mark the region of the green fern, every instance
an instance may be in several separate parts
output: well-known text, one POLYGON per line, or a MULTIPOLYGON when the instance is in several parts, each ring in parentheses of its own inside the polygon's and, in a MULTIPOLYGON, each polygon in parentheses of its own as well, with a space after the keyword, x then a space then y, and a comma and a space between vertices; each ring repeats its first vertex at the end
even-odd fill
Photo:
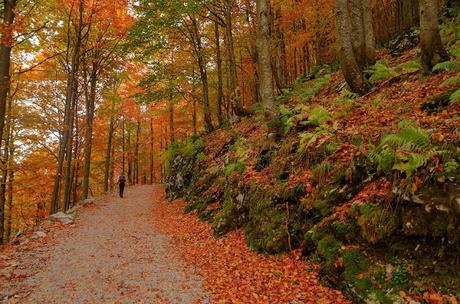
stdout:
POLYGON ((378 61, 369 72, 373 73, 369 79, 372 83, 377 83, 375 82, 383 81, 393 76, 397 75, 396 71, 389 66, 386 60, 383 59, 378 61))
POLYGON ((460 101, 460 89, 456 90, 450 97, 450 99, 451 103, 455 103, 460 101))
POLYGON ((397 66, 397 67, 394 69, 400 73, 412 73, 417 71, 421 69, 422 67, 422 66, 419 62, 415 61, 407 61, 397 66))
POLYGON ((442 86, 460 86, 460 74, 459 76, 453 77, 448 79, 442 83, 442 86))
POLYGON ((320 106, 315 106, 311 111, 308 121, 311 125, 317 126, 321 126, 325 124, 331 120, 331 116, 329 112, 327 110, 320 106))
POLYGON ((376 162, 379 172, 388 173, 395 170, 405 174, 409 178, 413 176, 417 171, 419 169, 428 165, 429 161, 440 152, 433 148, 429 136, 427 132, 411 125, 404 121, 400 124, 401 130, 399 133, 386 136, 381 142, 374 152, 370 152, 370 158, 376 162))
POLYGON ((308 82, 307 85, 308 87, 305 89, 301 89, 299 93, 299 97, 303 100, 308 102, 309 101, 322 89, 330 83, 330 77, 328 76, 324 76, 326 77, 321 77, 315 80, 308 82))
POLYGON ((458 73, 460 73, 460 64, 456 62, 450 60, 438 64, 433 67, 433 72, 437 72, 445 70, 450 71, 454 71, 458 73))

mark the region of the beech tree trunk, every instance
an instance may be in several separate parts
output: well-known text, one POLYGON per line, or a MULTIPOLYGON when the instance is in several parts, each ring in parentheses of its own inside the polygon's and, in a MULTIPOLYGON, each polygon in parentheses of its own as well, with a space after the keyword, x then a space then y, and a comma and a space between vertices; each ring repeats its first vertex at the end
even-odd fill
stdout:
POLYGON ((360 94, 365 94, 367 90, 367 85, 361 70, 360 69, 354 53, 352 42, 350 38, 352 34, 352 29, 350 17, 348 9, 348 0, 336 0, 336 17, 337 39, 338 52, 340 59, 342 69, 345 79, 353 92, 360 94))
POLYGON ((362 0, 363 20, 364 35, 366 60, 366 66, 374 65, 376 62, 376 53, 375 55, 376 42, 372 18, 372 9, 371 5, 370 0, 362 0))
MULTIPOLYGON (((270 27, 270 0, 257 0, 257 9, 258 25, 257 38, 258 60, 259 75, 261 100, 264 110, 264 116, 267 121, 272 120, 276 118, 276 108, 274 100, 273 85, 273 79, 271 65, 271 50, 270 27)), ((273 126, 276 128, 279 126, 273 126)))
MULTIPOLYGON (((72 114, 77 85, 77 76, 80 65, 80 51, 82 39, 83 19, 84 1, 80 0, 79 11, 79 23, 76 32, 76 42, 72 52, 72 57, 68 76, 66 92, 66 96, 64 114, 63 128, 61 132, 59 147, 57 167, 57 172, 54 181, 51 203, 51 208, 50 213, 56 213, 60 207, 60 203, 62 172, 68 143, 71 136, 71 131, 73 120, 72 114)), ((71 40, 71 37, 67 38, 71 40)))
MULTIPOLYGON (((2 168, 1 169, 2 173, 0 189, 0 244, 4 243, 3 242, 5 222, 5 209, 7 186, 7 182, 10 166, 10 153, 12 137, 13 126, 12 113, 12 97, 8 98, 6 123, 6 127, 5 142, 2 160, 2 168)), ((11 208, 8 212, 11 213, 11 208)))
POLYGON ((359 66, 362 68, 366 66, 366 48, 364 36, 363 17, 363 9, 362 0, 351 0, 349 7, 349 12, 352 29, 351 34, 349 38, 351 39, 356 60, 359 66))
POLYGON ((150 160, 149 164, 150 164, 149 168, 150 178, 150 184, 154 184, 155 183, 155 179, 154 160, 154 132, 153 119, 151 116, 150 121, 150 160))
POLYGON ((422 63, 425 73, 431 73, 434 66, 439 63, 448 60, 449 56, 445 49, 441 40, 438 21, 439 11, 437 0, 420 0, 420 42, 422 63))
POLYGON ((210 105, 209 92, 209 88, 207 70, 207 65, 206 60, 203 53, 202 44, 201 34, 200 34, 198 22, 196 18, 190 17, 192 24, 193 36, 195 41, 194 44, 195 54, 197 58, 201 81, 202 83, 203 102, 204 110, 204 119, 205 129, 208 133, 214 129, 212 122, 210 105))
POLYGON ((136 130, 136 139, 134 157, 134 180, 135 184, 139 184, 139 147, 140 139, 141 127, 140 118, 138 118, 136 130))
POLYGON ((111 159, 112 146, 114 129, 115 109, 115 98, 112 98, 111 105, 111 109, 110 113, 111 113, 109 128, 107 146, 105 162, 104 179, 104 192, 108 192, 109 190, 110 167, 111 159))
POLYGON ((233 23, 232 12, 233 0, 225 0, 225 13, 226 35, 227 54, 229 63, 229 75, 230 95, 230 99, 233 109, 234 114, 238 116, 246 115, 246 113, 241 103, 241 99, 240 94, 238 87, 237 71, 235 54, 233 38, 233 23))
POLYGON ((172 92, 170 92, 170 94, 168 102, 168 106, 169 124, 170 137, 170 141, 172 144, 175 140, 174 120, 174 107, 172 95, 172 92))
POLYGON ((127 147, 128 155, 127 159, 128 165, 128 173, 127 171, 128 176, 128 180, 129 184, 133 185, 132 172, 131 153, 131 131, 128 124, 127 129, 127 147))
POLYGON ((220 42, 220 38, 219 25, 217 21, 215 21, 214 24, 215 35, 216 45, 216 54, 217 76, 218 80, 217 87, 217 116, 219 124, 222 125, 223 121, 222 109, 223 95, 223 79, 222 64, 222 60, 220 42))
MULTIPOLYGON (((3 1, 3 22, 4 28, 1 32, 0 43, 0 139, 3 138, 3 134, 5 125, 5 117, 7 100, 10 89, 11 81, 10 68, 12 47, 14 43, 13 38, 13 26, 15 18, 15 11, 17 3, 17 0, 10 0, 8 1, 3 1)), ((0 213, 2 213, 2 208, 0 205, 0 213)), ((1 140, 0 142, 0 149, 1 147, 1 140)))
MULTIPOLYGON (((90 78, 90 92, 88 97, 86 101, 86 122, 85 145, 84 165, 83 172, 83 187, 82 191, 83 199, 87 199, 89 192, 89 183, 91 167, 92 137, 93 139, 93 126, 96 94, 97 76, 98 67, 96 62, 93 62, 92 66, 92 70, 90 78)), ((123 163, 124 166, 124 160, 123 163)))

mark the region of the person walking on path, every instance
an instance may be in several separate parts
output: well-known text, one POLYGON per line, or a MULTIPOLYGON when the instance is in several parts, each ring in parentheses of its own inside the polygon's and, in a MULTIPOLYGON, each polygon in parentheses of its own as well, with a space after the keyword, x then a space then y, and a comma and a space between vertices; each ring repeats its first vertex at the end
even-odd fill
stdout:
POLYGON ((118 181, 119 187, 119 194, 122 199, 123 197, 123 196, 125 185, 126 180, 123 172, 119 177, 118 181))

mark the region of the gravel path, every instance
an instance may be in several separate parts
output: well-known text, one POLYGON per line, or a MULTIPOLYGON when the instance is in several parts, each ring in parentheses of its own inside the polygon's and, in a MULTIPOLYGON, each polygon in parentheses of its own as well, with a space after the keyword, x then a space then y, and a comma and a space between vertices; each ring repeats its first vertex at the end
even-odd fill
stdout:
POLYGON ((151 214, 153 205, 152 192, 157 186, 139 186, 128 188, 124 199, 111 195, 96 201, 96 206, 83 209, 78 216, 74 228, 54 232, 49 243, 17 256, 16 277, 23 277, 23 280, 13 280, 0 285, 0 294, 17 295, 3 302, 8 303, 209 303, 209 298, 204 291, 200 279, 177 257, 172 240, 167 236, 155 230, 151 214))

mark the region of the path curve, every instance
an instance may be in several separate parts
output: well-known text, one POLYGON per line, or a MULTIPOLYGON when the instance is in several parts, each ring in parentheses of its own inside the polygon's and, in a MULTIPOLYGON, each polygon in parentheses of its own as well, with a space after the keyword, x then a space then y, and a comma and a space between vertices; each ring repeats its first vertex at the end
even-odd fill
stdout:
POLYGON ((96 200, 96 207, 86 208, 78 215, 75 226, 69 229, 55 232, 52 238, 55 242, 21 254, 18 258, 17 275, 25 277, 19 284, 0 286, 0 294, 6 291, 17 295, 3 302, 10 303, 209 303, 209 297, 203 289, 200 279, 178 258, 173 242, 168 236, 155 230, 151 214, 153 204, 152 193, 157 186, 136 186, 128 189, 124 199, 112 195, 96 200))

